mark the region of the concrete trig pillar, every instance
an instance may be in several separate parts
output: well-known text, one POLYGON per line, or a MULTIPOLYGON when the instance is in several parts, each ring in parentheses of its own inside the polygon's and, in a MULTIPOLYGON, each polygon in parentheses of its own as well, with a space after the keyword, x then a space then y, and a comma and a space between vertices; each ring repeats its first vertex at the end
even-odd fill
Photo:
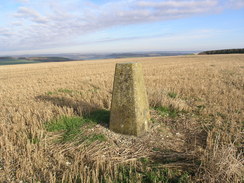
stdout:
POLYGON ((112 101, 109 128, 115 132, 125 134, 138 136, 142 134, 148 130, 148 124, 150 119, 149 108, 148 100, 143 77, 142 71, 142 67, 140 63, 117 63, 116 66, 114 79, 112 101))

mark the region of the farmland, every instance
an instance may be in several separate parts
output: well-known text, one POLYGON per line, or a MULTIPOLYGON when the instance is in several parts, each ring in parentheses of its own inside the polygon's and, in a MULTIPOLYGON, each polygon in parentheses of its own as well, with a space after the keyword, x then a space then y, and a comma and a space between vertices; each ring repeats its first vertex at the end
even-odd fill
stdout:
POLYGON ((114 59, 90 61, 79 61, 55 63, 41 63, 33 64, 0 66, 0 182, 134 182, 242 182, 244 173, 243 145, 244 61, 244 55, 199 55, 164 57, 114 59), (140 138, 113 133, 108 129, 109 115, 115 64, 123 62, 142 62, 146 86, 149 99, 151 118, 150 130, 140 138))
POLYGON ((57 62, 72 61, 72 59, 70 59, 62 57, 0 57, 0 66, 3 65, 8 65, 25 64, 35 63, 50 62, 57 62))

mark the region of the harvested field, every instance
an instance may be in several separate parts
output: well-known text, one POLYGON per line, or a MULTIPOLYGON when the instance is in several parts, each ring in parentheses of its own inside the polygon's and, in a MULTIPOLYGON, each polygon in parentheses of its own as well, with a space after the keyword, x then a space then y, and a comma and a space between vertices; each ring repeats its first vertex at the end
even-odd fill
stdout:
POLYGON ((20 65, 0 66, 0 182, 94 182, 218 182, 242 182, 244 173, 243 141, 244 109, 244 55, 200 55, 165 57, 102 60, 20 65), (135 62, 142 62, 149 100, 151 116, 150 130, 140 138, 113 133, 108 129, 109 113, 112 94, 112 87, 115 64, 121 62, 135 62))

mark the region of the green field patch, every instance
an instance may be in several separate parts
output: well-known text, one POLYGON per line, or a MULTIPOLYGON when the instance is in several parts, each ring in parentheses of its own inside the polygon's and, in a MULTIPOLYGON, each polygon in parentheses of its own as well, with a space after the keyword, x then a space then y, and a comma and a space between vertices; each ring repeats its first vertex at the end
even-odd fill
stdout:
POLYGON ((72 60, 67 58, 61 57, 0 57, 0 65, 7 65, 24 64, 36 63, 51 62, 59 62, 66 61, 70 61, 72 60))
POLYGON ((10 65, 23 64, 36 63, 40 63, 38 61, 24 60, 20 60, 11 59, 7 60, 0 60, 0 65, 10 65))

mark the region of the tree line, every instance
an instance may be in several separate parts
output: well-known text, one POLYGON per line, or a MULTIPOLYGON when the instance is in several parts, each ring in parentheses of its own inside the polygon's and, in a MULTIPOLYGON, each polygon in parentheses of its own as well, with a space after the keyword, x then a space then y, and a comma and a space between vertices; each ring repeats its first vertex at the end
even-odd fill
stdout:
POLYGON ((204 51, 199 53, 199 55, 203 55, 216 54, 239 54, 237 53, 241 54, 239 53, 243 54, 244 52, 244 48, 239 48, 241 49, 230 49, 216 50, 204 51))

